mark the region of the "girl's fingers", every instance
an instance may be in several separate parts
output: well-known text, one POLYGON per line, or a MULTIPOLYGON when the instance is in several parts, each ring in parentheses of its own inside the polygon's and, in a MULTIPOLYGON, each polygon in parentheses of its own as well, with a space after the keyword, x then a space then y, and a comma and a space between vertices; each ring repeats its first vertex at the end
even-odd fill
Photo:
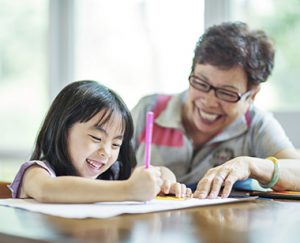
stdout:
POLYGON ((170 193, 171 183, 169 180, 164 180, 163 183, 161 191, 165 194, 169 194, 170 193))
POLYGON ((180 197, 184 197, 182 198, 186 197, 186 191, 187 189, 185 184, 181 184, 181 192, 180 197))
POLYGON ((192 190, 189 188, 187 188, 186 191, 186 197, 191 198, 192 196, 192 190))
POLYGON ((183 198, 187 197, 191 197, 192 193, 192 191, 189 187, 188 189, 185 184, 177 183, 173 186, 175 186, 175 196, 178 197, 183 197, 183 198))
POLYGON ((176 197, 180 197, 181 195, 181 184, 177 182, 177 183, 174 184, 175 194, 176 197))

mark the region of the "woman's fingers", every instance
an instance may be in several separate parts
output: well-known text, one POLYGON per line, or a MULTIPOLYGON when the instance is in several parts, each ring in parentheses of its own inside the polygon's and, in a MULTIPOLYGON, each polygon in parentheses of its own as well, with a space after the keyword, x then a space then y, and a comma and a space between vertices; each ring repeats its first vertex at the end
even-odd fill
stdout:
POLYGON ((216 175, 212 181, 212 184, 210 192, 208 196, 208 198, 213 199, 218 197, 219 193, 224 182, 226 178, 226 175, 221 174, 217 174, 219 175, 216 175))
POLYGON ((226 179, 224 183, 224 187, 222 191, 221 197, 223 198, 227 198, 229 195, 235 182, 239 179, 238 178, 233 172, 229 174, 226 179))
POLYGON ((204 176, 204 178, 200 180, 197 186, 197 188, 193 195, 193 197, 202 199, 206 198, 209 193, 211 188, 211 184, 212 182, 213 176, 204 176))
POLYGON ((238 157, 231 160, 217 167, 210 169, 199 182, 196 190, 193 197, 198 198, 215 198, 219 196, 222 190, 221 197, 228 197, 231 191, 234 184, 237 180, 242 180, 248 178, 250 174, 250 163, 248 157, 238 157))
POLYGON ((202 199, 207 198, 213 199, 219 197, 217 196, 222 196, 220 197, 224 198, 228 197, 231 191, 234 184, 238 179, 238 177, 235 172, 224 168, 220 171, 217 174, 213 175, 206 176, 199 182, 196 190, 193 196, 193 197, 202 199))

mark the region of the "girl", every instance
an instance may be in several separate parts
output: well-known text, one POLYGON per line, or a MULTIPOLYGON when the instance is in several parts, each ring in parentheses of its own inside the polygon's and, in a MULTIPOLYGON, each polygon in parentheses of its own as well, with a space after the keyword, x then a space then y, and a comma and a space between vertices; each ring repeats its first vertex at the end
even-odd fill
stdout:
POLYGON ((184 186, 176 182, 174 174, 164 167, 152 167, 146 170, 142 167, 136 168, 130 177, 132 168, 136 165, 135 157, 131 144, 133 132, 133 125, 130 113, 123 101, 116 93, 104 86, 94 81, 77 81, 66 86, 55 99, 50 108, 37 138, 36 144, 30 161, 23 164, 10 187, 13 198, 33 198, 39 201, 44 202, 83 203, 102 201, 117 201, 134 200, 143 201, 153 199, 159 192, 176 194, 177 196, 190 195, 191 191, 184 186))

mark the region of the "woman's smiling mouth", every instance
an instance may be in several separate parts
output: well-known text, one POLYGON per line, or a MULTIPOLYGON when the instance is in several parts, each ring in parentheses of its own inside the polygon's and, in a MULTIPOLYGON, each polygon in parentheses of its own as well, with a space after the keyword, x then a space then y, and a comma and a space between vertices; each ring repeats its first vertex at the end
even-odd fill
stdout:
POLYGON ((198 112, 201 119, 204 123, 211 124, 215 122, 221 118, 223 116, 219 114, 216 114, 208 113, 198 108, 198 112))

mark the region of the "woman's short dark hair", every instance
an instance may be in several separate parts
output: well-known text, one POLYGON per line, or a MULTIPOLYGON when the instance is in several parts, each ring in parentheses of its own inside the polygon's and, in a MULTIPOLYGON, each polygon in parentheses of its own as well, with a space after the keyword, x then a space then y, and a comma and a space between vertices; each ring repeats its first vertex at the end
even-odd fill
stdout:
POLYGON ((74 82, 64 87, 54 100, 46 116, 43 124, 37 137, 35 147, 30 159, 46 161, 52 166, 57 176, 66 175, 78 175, 71 161, 68 149, 68 130, 77 122, 86 122, 99 112, 105 109, 106 115, 102 117, 99 123, 103 124, 110 120, 113 114, 117 113, 121 115, 123 121, 124 137, 116 164, 119 164, 118 168, 114 165, 97 178, 106 179, 126 179, 130 176, 131 170, 136 164, 136 160, 131 142, 133 134, 133 121, 129 110, 121 98, 113 91, 95 81, 87 80, 83 80, 74 82))
POLYGON ((229 22, 213 26, 207 29, 207 30, 199 39, 195 47, 192 69, 193 73, 196 64, 209 64, 224 69, 229 69, 237 66, 241 66, 247 74, 248 84, 250 86, 257 85, 262 82, 266 81, 272 70, 274 65, 274 55, 275 53, 273 44, 264 31, 258 30, 250 30, 246 24, 241 22, 229 22))

